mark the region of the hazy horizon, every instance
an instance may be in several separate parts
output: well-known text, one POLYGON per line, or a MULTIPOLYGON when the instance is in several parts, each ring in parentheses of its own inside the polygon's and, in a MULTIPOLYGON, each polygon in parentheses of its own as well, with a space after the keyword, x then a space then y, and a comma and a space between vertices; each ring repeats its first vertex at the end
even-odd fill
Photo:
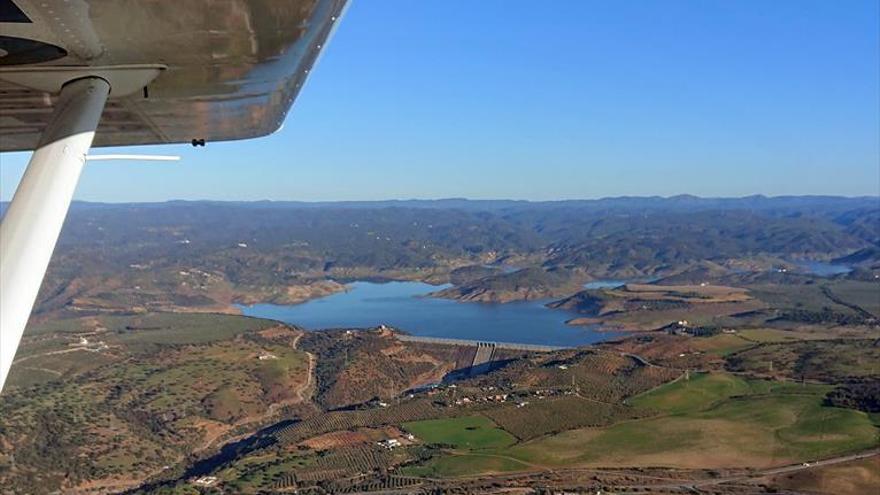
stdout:
MULTIPOLYGON (((187 199, 181 198, 175 198, 153 201, 95 201, 79 199, 72 200, 74 204, 95 204, 114 205, 137 204, 194 203, 279 203, 308 204, 312 205, 344 203, 437 202, 510 202, 538 204, 543 203, 585 202, 597 202, 617 200, 665 200, 688 199, 707 201, 730 201, 756 199, 770 200, 797 199, 869 200, 875 200, 880 201, 880 194, 856 195, 800 194, 772 195, 756 194, 740 196, 703 196, 686 193, 665 196, 657 195, 646 195, 640 196, 632 195, 550 199, 540 200, 506 197, 489 198, 443 197, 428 198, 422 197, 393 197, 362 200, 335 199, 319 200, 283 200, 263 199, 241 200, 198 198, 187 199)), ((9 204, 10 199, 0 199, 0 204, 9 204)))

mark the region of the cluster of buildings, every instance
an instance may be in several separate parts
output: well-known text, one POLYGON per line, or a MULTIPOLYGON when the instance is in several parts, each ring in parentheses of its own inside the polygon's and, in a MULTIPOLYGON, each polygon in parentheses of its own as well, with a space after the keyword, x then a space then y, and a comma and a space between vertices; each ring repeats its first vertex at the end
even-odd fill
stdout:
POLYGON ((724 328, 720 329, 713 326, 703 326, 694 324, 686 320, 679 320, 679 321, 671 323, 661 329, 664 330, 669 334, 683 336, 710 336, 719 333, 732 334, 736 333, 736 329, 724 328))
POLYGON ((502 394, 498 394, 482 396, 478 396, 473 398, 466 396, 456 400, 454 402, 455 405, 464 405, 472 403, 481 402, 506 402, 510 396, 510 394, 504 393, 502 394))
MULTIPOLYGON (((510 402, 515 403, 517 408, 526 407, 529 403, 526 399, 532 397, 539 400, 548 397, 552 397, 566 395, 571 395, 574 393, 571 389, 565 388, 563 389, 542 389, 527 391, 518 391, 515 393, 491 393, 484 395, 465 396, 453 401, 449 406, 465 406, 480 403, 499 403, 510 402)), ((483 391, 494 391, 494 387, 488 387, 483 391)))
POLYGON ((410 433, 406 433, 400 438, 390 438, 379 441, 377 445, 388 450, 392 450, 406 444, 410 444, 415 443, 416 439, 414 435, 410 433))
POLYGON ((218 478, 214 476, 204 476, 194 479, 192 483, 198 486, 207 487, 213 486, 218 483, 218 478))
POLYGON ((91 352, 100 352, 105 350, 110 347, 103 341, 91 341, 86 337, 82 336, 78 343, 71 344, 72 347, 84 350, 91 352))
POLYGON ((402 445, 400 440, 392 438, 393 439, 387 439, 376 442, 379 446, 389 450, 392 450, 402 445))
POLYGON ((190 286, 194 288, 203 290, 207 289, 207 284, 221 280, 223 278, 218 275, 194 268, 190 268, 186 270, 178 270, 177 275, 184 278, 180 283, 181 286, 190 286))

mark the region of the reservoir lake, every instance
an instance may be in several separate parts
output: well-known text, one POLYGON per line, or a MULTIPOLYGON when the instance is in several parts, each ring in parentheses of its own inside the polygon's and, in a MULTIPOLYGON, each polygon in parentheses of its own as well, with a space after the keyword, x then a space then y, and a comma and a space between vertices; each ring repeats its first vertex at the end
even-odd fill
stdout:
POLYGON ((355 282, 350 284, 348 291, 294 305, 257 304, 239 307, 244 315, 278 320, 311 330, 346 328, 374 327, 383 324, 420 336, 573 347, 610 339, 624 334, 597 330, 599 326, 571 326, 564 322, 581 315, 570 311, 545 308, 546 301, 529 301, 500 304, 464 302, 426 297, 430 293, 449 286, 435 286, 419 282, 355 282))

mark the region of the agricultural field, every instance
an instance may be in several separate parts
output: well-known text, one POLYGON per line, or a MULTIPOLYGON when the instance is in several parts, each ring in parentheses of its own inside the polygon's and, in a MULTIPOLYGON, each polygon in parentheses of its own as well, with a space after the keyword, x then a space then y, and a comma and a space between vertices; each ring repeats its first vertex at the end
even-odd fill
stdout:
POLYGON ((539 355, 519 360, 493 373, 464 382, 463 386, 478 387, 494 386, 519 391, 530 391, 550 389, 558 391, 576 392, 581 397, 595 401, 615 404, 628 397, 648 390, 672 379, 679 375, 677 371, 646 364, 631 356, 627 356, 617 352, 592 349, 563 351, 549 355, 539 355))
POLYGON ((331 449, 371 443, 375 443, 388 438, 396 438, 404 435, 398 428, 391 426, 377 428, 358 428, 336 431, 316 436, 300 442, 297 446, 317 451, 329 450, 331 449))
POLYGON ((505 430, 511 433, 521 440, 529 440, 546 435, 588 426, 597 427, 640 416, 639 412, 618 404, 610 404, 587 399, 574 395, 557 398, 551 398, 513 405, 490 409, 484 413, 505 430))
POLYGON ((551 303, 550 307, 575 310, 611 327, 635 331, 656 329, 685 319, 694 325, 713 325, 717 320, 734 315, 762 310, 767 307, 763 302, 754 298, 747 289, 717 285, 665 285, 627 284, 619 288, 586 290, 567 298, 551 303))
POLYGON ((724 358, 736 352, 765 343, 782 343, 809 340, 828 340, 844 338, 863 339, 870 334, 856 329, 846 329, 803 327, 795 329, 784 329, 760 327, 754 328, 743 328, 735 330, 735 333, 722 333, 691 339, 690 343, 693 350, 708 352, 724 358))
MULTIPOLYGON (((343 410, 310 413, 272 433, 277 443, 250 453, 214 473, 241 493, 255 493, 263 490, 327 484, 374 469, 385 470, 394 468, 404 478, 379 483, 410 483, 419 476, 457 476, 477 469, 487 472, 507 472, 529 468, 529 463, 498 454, 522 441, 588 425, 605 425, 650 414, 619 403, 621 399, 655 387, 677 376, 676 372, 645 364, 634 358, 604 351, 562 351, 522 358, 483 377, 474 377, 457 383, 457 387, 442 387, 417 394, 414 398, 400 397, 383 404, 376 402, 343 410), (376 443, 396 435, 404 441, 401 446, 393 450, 376 449, 376 443), (503 382, 505 393, 500 396, 495 386, 503 382), (406 440, 403 432, 413 433, 415 441, 406 440), (601 397, 613 402, 602 402, 594 397, 601 397)), ((382 341, 382 336, 364 333, 346 336, 352 340, 361 337, 382 341)), ((375 346, 375 343, 356 343, 352 348, 375 346)), ((379 349, 395 348, 384 343, 379 349)))
MULTIPOLYGON (((279 491, 292 491, 303 486, 321 486, 328 487, 341 482, 351 482, 360 478, 370 479, 365 474, 387 469, 411 459, 406 451, 392 451, 375 446, 361 445, 363 446, 339 448, 320 453, 309 451, 294 452, 271 450, 237 460, 230 465, 214 473, 223 487, 228 493, 243 494, 275 493, 279 491)), ((175 494, 183 494, 194 488, 186 480, 148 493, 175 494)), ((389 485, 406 484, 405 480, 398 480, 389 485)))
POLYGON ((774 343, 764 344, 731 354, 727 359, 727 370, 749 373, 756 376, 798 380, 806 379, 828 383, 837 383, 855 378, 880 375, 880 347, 875 340, 846 339, 847 340, 819 341, 815 340, 787 343, 774 343))
POLYGON ((634 405, 664 412, 656 417, 622 423, 605 428, 589 428, 574 430, 509 449, 512 456, 525 461, 545 459, 556 465, 586 464, 591 465, 662 465, 684 467, 728 467, 747 466, 760 467, 810 460, 878 445, 878 431, 866 414, 858 411, 822 406, 823 397, 830 387, 810 385, 776 385, 769 382, 747 381, 728 375, 709 375, 686 381, 680 380, 632 400, 634 405))
POLYGON ((421 441, 455 450, 444 450, 442 455, 433 456, 425 462, 404 467, 402 473, 409 476, 443 477, 464 475, 476 472, 502 472, 520 470, 528 467, 527 464, 495 454, 499 450, 511 446, 517 442, 517 438, 499 427, 490 419, 484 416, 467 416, 452 419, 424 421, 404 424, 404 428, 416 435, 421 441))
POLYGON ((729 302, 743 302, 751 299, 746 289, 741 288, 717 285, 661 285, 639 284, 626 284, 622 290, 609 292, 615 295, 620 292, 630 294, 636 294, 643 301, 675 301, 707 304, 729 302))
POLYGON ((358 428, 397 425, 416 420, 440 418, 453 415, 456 411, 442 407, 428 400, 419 398, 412 400, 408 400, 385 407, 326 412, 310 416, 281 429, 275 434, 280 444, 296 444, 308 439, 331 432, 344 431, 358 428))
POLYGON ((439 457, 419 465, 407 466, 402 469, 403 474, 414 476, 436 478, 466 476, 478 473, 486 474, 493 473, 501 473, 526 470, 530 468, 530 464, 519 460, 501 455, 493 454, 467 453, 454 453, 439 457))
POLYGON ((424 443, 446 445, 452 448, 475 450, 507 447, 515 443, 516 439, 508 433, 500 428, 488 418, 481 416, 466 416, 457 418, 430 420, 404 423, 403 428, 412 433, 424 443))
POLYGON ((814 338, 827 338, 834 333, 829 332, 816 336, 813 332, 793 331, 769 328, 746 328, 738 331, 738 336, 744 340, 754 343, 774 343, 789 342, 814 338))
POLYGON ((706 337, 690 339, 690 348, 698 352, 704 352, 719 357, 724 357, 734 352, 754 346, 755 342, 743 335, 744 331, 737 334, 718 334, 706 337))
MULTIPOLYGON (((672 382, 631 399, 628 403, 645 417, 626 420, 622 418, 610 425, 569 429, 564 432, 537 437, 506 448, 486 449, 478 453, 493 462, 476 462, 468 452, 434 456, 406 472, 460 475, 527 469, 521 465, 534 467, 595 466, 666 466, 682 468, 718 468, 765 467, 807 461, 878 446, 878 429, 867 414, 859 411, 823 406, 823 399, 831 386, 794 384, 744 379, 725 373, 706 373, 672 382)), ((506 426, 501 408, 483 413, 493 418, 500 427, 506 426)), ((532 418, 538 424, 542 423, 540 414, 532 418)))
POLYGON ((574 430, 513 449, 511 456, 528 461, 542 460, 549 465, 644 466, 700 467, 704 468, 765 467, 815 459, 839 453, 876 446, 876 432, 873 426, 857 413, 845 410, 829 412, 819 410, 820 401, 797 397, 787 400, 743 401, 702 415, 665 417, 622 424, 603 430, 584 429, 574 430), (805 415, 801 421, 792 422, 788 417, 800 413, 805 415), (764 417, 755 407, 781 408, 768 411, 764 417), (830 425, 821 433, 814 425, 830 425))
POLYGON ((760 386, 766 386, 766 382, 749 382, 726 373, 696 373, 662 386, 629 400, 630 405, 640 408, 659 411, 670 414, 678 414, 686 412, 707 409, 719 401, 738 395, 744 395, 753 391, 753 387, 760 386))
POLYGON ((808 278, 782 283, 742 279, 743 286, 717 285, 709 281, 691 285, 664 285, 663 281, 653 284, 629 284, 613 289, 588 289, 549 304, 549 307, 573 310, 586 316, 570 321, 574 325, 600 323, 612 328, 619 328, 634 331, 647 331, 662 328, 680 321, 687 321, 689 326, 713 329, 726 328, 748 329, 757 327, 787 329, 802 329, 809 326, 811 331, 820 333, 830 327, 844 327, 849 334, 857 327, 870 328, 877 325, 880 308, 880 281, 834 280, 808 278))
POLYGON ((109 332, 117 335, 122 343, 135 344, 177 345, 202 344, 226 340, 237 335, 256 331, 277 325, 277 322, 258 318, 232 316, 221 314, 195 313, 186 314, 178 313, 150 313, 145 315, 127 316, 103 316, 97 317, 98 324, 109 332))

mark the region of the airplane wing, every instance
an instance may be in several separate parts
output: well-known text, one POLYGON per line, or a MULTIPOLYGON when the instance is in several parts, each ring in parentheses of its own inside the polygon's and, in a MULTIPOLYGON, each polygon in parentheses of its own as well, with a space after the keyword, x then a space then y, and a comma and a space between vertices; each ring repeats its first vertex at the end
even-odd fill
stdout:
POLYGON ((146 87, 116 98, 112 88, 92 146, 170 143, 188 143, 197 138, 212 141, 252 138, 272 133, 279 128, 346 5, 342 0, 0 0, 0 151, 34 150, 52 115, 57 99, 52 88, 34 89, 33 69, 71 71, 77 68, 157 68, 161 71, 146 87))
POLYGON ((173 143, 202 144, 212 141, 253 138, 277 131, 344 10, 347 0, 0 0, 0 151, 34 150, 31 160, 0 225, 0 385, 2 389, 50 259, 90 147, 109 146, 173 143))

